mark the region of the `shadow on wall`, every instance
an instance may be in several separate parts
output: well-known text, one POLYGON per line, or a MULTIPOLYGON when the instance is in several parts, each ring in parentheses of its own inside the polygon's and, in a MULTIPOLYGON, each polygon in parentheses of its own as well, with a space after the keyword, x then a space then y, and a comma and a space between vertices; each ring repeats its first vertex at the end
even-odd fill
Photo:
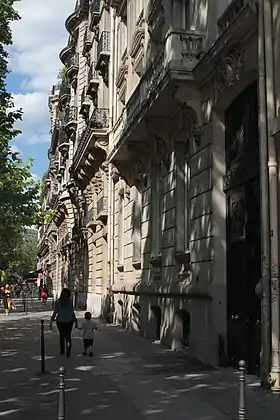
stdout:
MULTIPOLYGON (((191 261, 181 263, 174 255, 176 232, 174 213, 176 195, 173 190, 177 181, 175 170, 174 158, 175 143, 189 139, 185 120, 180 126, 179 121, 184 120, 184 110, 176 103, 177 115, 173 122, 173 132, 169 140, 171 153, 161 161, 160 186, 162 197, 160 204, 160 241, 162 245, 159 266, 151 266, 152 236, 155 226, 154 210, 151 203, 155 189, 151 171, 151 159, 145 161, 136 187, 142 197, 141 208, 141 219, 139 224, 137 202, 132 202, 131 228, 133 237, 141 236, 141 278, 136 287, 140 292, 130 294, 126 292, 115 294, 115 323, 153 340, 158 340, 174 349, 188 347, 191 354, 208 363, 215 364, 219 352, 218 337, 219 333, 225 334, 224 328, 221 332, 213 322, 225 308, 217 307, 211 300, 212 296, 221 306, 224 302, 225 288, 224 284, 215 284, 214 265, 210 262, 216 259, 224 260, 226 246, 224 236, 225 215, 219 203, 225 199, 224 192, 214 185, 213 190, 209 191, 209 183, 202 182, 201 173, 206 160, 203 150, 208 148, 208 132, 212 132, 213 126, 200 138, 191 147, 193 155, 190 175, 192 182, 189 201, 189 228, 191 261), (173 285, 176 290, 165 297, 156 292, 164 287, 169 291, 173 285), (211 297, 200 297, 199 292, 211 288, 211 297), (180 294, 181 286, 188 289, 184 296, 180 294), (215 247, 212 237, 215 223, 215 247), (215 207, 215 218, 211 215, 215 207), (192 298, 188 293, 194 290, 192 298), (180 133, 181 125, 184 132, 180 133)), ((215 178, 220 181, 224 174, 224 152, 220 150, 215 152, 215 178)), ((185 175, 182 170, 183 181, 185 182, 185 175)))

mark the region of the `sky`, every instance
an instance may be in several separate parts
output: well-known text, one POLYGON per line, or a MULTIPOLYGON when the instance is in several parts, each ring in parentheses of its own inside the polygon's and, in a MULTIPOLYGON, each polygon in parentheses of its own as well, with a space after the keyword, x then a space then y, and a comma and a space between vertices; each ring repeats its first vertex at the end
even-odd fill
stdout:
POLYGON ((23 0, 15 3, 17 9, 21 17, 20 21, 12 23, 11 27, 13 35, 13 44, 9 51, 9 68, 11 72, 8 77, 7 82, 8 91, 13 94, 15 108, 22 108, 24 113, 22 121, 15 126, 21 130, 22 134, 12 141, 12 149, 20 153, 24 159, 33 158, 34 164, 32 171, 34 179, 39 180, 48 167, 47 151, 50 144, 50 121, 48 109, 48 98, 51 88, 57 81, 57 75, 62 66, 58 56, 60 51, 67 45, 68 35, 64 23, 68 15, 74 10, 75 0, 23 0))

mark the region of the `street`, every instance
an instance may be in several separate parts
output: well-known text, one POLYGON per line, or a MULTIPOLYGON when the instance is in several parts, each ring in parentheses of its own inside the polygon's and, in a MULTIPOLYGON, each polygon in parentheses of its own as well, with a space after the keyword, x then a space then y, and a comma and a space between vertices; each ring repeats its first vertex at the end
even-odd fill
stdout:
MULTIPOLYGON (((66 419, 91 418, 102 420, 120 416, 124 418, 165 420, 178 419, 201 420, 214 420, 236 419, 238 404, 238 376, 231 370, 215 370, 189 359, 186 354, 175 352, 114 326, 100 324, 96 336, 94 358, 82 356, 82 344, 80 331, 74 330, 72 357, 68 359, 59 355, 58 340, 56 328, 51 331, 47 328, 50 312, 27 314, 13 313, 7 318, 0 314, 0 417, 26 420, 31 418, 50 419, 57 418, 58 369, 62 365, 66 367, 66 419), (40 320, 42 316, 46 321, 45 341, 46 347, 46 375, 40 375, 40 320)), ((280 414, 280 400, 257 387, 257 379, 249 376, 247 398, 248 419, 275 419, 280 414)))

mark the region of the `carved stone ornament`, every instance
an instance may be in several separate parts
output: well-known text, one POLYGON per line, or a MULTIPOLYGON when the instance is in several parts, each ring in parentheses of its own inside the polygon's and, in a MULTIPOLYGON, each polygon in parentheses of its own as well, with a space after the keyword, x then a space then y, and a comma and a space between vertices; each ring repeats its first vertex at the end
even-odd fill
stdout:
POLYGON ((117 182, 118 181, 120 176, 119 172, 115 166, 112 166, 111 172, 110 173, 111 179, 115 182, 117 182))
POLYGON ((109 145, 109 140, 106 136, 106 138, 98 138, 95 143, 95 147, 103 150, 107 153, 108 143, 109 145))
POLYGON ((174 94, 174 98, 178 101, 182 103, 189 103, 193 98, 193 94, 190 89, 178 88, 177 88, 174 94))
POLYGON ((93 176, 92 182, 94 189, 95 193, 98 195, 101 191, 103 187, 103 181, 102 174, 99 172, 97 172, 94 177, 93 176))
POLYGON ((226 89, 230 88, 239 82, 241 78, 242 72, 244 65, 244 50, 241 44, 238 43, 228 51, 227 55, 223 57, 221 61, 218 65, 216 69, 216 81, 215 85, 217 92, 223 93, 226 89))
POLYGON ((141 25, 137 26, 132 37, 132 41, 131 46, 130 53, 132 64, 133 69, 139 76, 142 74, 143 70, 144 47, 145 35, 145 31, 143 27, 142 28, 142 23, 141 21, 141 25))

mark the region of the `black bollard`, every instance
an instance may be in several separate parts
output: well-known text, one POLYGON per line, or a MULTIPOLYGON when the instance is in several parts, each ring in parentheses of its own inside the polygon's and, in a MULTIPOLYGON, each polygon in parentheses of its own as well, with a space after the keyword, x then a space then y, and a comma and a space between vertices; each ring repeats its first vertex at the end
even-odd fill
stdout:
POLYGON ((65 367, 61 367, 59 370, 59 392, 58 411, 58 420, 65 420, 65 375, 66 371, 65 367))
POLYGON ((25 298, 25 294, 23 291, 22 297, 23 309, 25 313, 26 311, 26 303, 25 298))
POLYGON ((44 329, 44 320, 41 320, 41 373, 44 374, 45 372, 45 346, 44 329))
POLYGON ((239 395, 239 399, 238 416, 238 420, 246 420, 246 403, 245 399, 246 373, 246 364, 244 360, 240 360, 242 361, 239 361, 239 379, 240 385, 239 390, 240 388, 239 395))

